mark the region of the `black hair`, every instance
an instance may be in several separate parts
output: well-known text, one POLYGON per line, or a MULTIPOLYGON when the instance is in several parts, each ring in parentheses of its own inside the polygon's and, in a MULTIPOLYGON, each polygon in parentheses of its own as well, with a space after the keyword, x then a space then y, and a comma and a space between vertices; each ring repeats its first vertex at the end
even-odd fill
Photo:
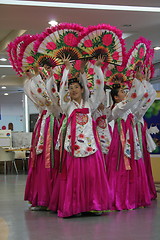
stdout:
POLYGON ((111 88, 111 95, 114 105, 116 102, 114 97, 117 96, 118 96, 119 88, 120 90, 121 86, 120 84, 113 84, 111 88))
POLYGON ((78 83, 82 90, 83 86, 82 85, 77 78, 70 78, 72 79, 68 79, 68 88, 71 84, 76 83, 78 83))

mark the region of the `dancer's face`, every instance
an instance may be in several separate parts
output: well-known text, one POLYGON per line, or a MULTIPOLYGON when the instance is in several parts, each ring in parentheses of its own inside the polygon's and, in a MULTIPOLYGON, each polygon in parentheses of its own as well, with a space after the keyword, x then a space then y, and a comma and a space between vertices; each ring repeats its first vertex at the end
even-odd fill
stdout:
POLYGON ((121 88, 119 88, 118 93, 118 94, 119 95, 115 96, 115 100, 117 103, 123 101, 125 99, 126 95, 125 91, 121 88))
POLYGON ((69 91, 71 99, 72 100, 74 100, 78 102, 81 101, 82 98, 83 88, 80 87, 82 86, 78 85, 80 84, 76 82, 69 85, 69 91))

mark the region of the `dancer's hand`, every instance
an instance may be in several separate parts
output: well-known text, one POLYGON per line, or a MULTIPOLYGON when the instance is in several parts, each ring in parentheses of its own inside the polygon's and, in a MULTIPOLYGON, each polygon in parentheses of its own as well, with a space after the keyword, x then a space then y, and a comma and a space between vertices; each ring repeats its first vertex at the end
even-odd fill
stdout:
POLYGON ((80 71, 82 75, 84 72, 85 66, 88 61, 88 59, 82 59, 81 62, 81 66, 80 71))
POLYGON ((102 66, 105 59, 105 56, 103 55, 99 55, 95 64, 97 66, 102 66))
POLYGON ((61 58, 66 67, 66 69, 70 69, 71 67, 71 62, 70 64, 71 57, 69 54, 66 58, 65 53, 62 57, 61 55, 61 58))

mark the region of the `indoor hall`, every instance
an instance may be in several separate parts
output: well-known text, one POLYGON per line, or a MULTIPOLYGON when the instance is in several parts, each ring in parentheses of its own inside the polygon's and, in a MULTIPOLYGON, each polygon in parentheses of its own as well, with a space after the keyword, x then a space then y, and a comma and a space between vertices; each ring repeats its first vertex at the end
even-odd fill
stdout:
MULTIPOLYGON (((159 231, 160 203, 159 190, 160 176, 159 172, 160 166, 160 125, 159 121, 160 117, 159 101, 160 97, 160 30, 160 2, 147 0, 139 1, 119 1, 101 0, 98 2, 89 0, 85 1, 72 0, 67 3, 63 0, 51 1, 0 1, 0 22, 1 20, 0 33, 0 240, 7 240, 61 239, 65 240, 80 239, 133 239, 151 239, 159 240, 159 231), (152 201, 150 206, 133 210, 111 211, 102 214, 102 216, 96 216, 88 214, 78 217, 61 218, 51 211, 32 211, 28 202, 24 200, 24 195, 27 177, 32 134, 39 114, 39 111, 33 102, 25 93, 24 88, 27 78, 25 74, 21 76, 17 75, 17 69, 12 67, 14 61, 10 61, 7 49, 8 44, 13 41, 18 37, 22 37, 27 34, 33 35, 40 34, 53 24, 52 19, 58 23, 75 23, 87 28, 89 26, 96 26, 99 24, 109 24, 122 32, 122 37, 125 42, 126 53, 132 48, 136 40, 140 38, 141 36, 150 41, 150 46, 154 51, 154 56, 152 60, 154 70, 150 82, 157 93, 153 108, 147 112, 147 123, 151 126, 150 131, 152 137, 157 145, 156 152, 151 153, 151 164, 157 192, 157 199, 152 201)), ((116 61, 117 58, 117 51, 114 57, 116 61)))

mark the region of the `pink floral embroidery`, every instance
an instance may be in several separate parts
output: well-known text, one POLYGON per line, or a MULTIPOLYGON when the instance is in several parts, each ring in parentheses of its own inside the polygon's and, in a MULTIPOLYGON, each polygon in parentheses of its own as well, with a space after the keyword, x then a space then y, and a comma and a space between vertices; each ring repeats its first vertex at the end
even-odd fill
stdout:
POLYGON ((78 138, 79 137, 80 138, 84 138, 84 134, 79 134, 78 138))
POLYGON ((147 102, 150 102, 152 100, 150 99, 149 98, 147 102))
POLYGON ((71 139, 71 135, 68 135, 68 139, 71 139))
POLYGON ((64 42, 66 45, 73 46, 73 47, 76 46, 77 42, 77 39, 73 33, 69 33, 65 36, 64 37, 64 42))
POLYGON ((146 98, 148 97, 148 93, 146 92, 144 95, 145 99, 146 98))
POLYGON ((107 46, 111 45, 111 44, 113 40, 112 34, 107 34, 103 36, 102 41, 103 45, 107 46))
POLYGON ((80 146, 78 145, 74 145, 74 150, 79 150, 80 148, 80 146))
POLYGON ((137 96, 137 94, 135 92, 131 94, 131 98, 136 98, 137 96))
POLYGON ((48 42, 46 46, 47 49, 52 50, 56 49, 57 46, 56 45, 54 42, 48 42))
POLYGON ((54 94, 56 91, 56 90, 53 86, 52 91, 54 94))
POLYGON ((99 79, 97 79, 96 82, 97 85, 100 85, 101 84, 101 80, 99 79))
POLYGON ((40 89, 39 87, 37 90, 38 93, 41 93, 42 91, 41 87, 40 89))
POLYGON ((87 147, 86 151, 87 150, 89 152, 93 151, 93 148, 91 147, 87 147))
POLYGON ((89 39, 90 40, 85 40, 84 42, 84 46, 87 47, 92 47, 93 45, 92 41, 89 39))

